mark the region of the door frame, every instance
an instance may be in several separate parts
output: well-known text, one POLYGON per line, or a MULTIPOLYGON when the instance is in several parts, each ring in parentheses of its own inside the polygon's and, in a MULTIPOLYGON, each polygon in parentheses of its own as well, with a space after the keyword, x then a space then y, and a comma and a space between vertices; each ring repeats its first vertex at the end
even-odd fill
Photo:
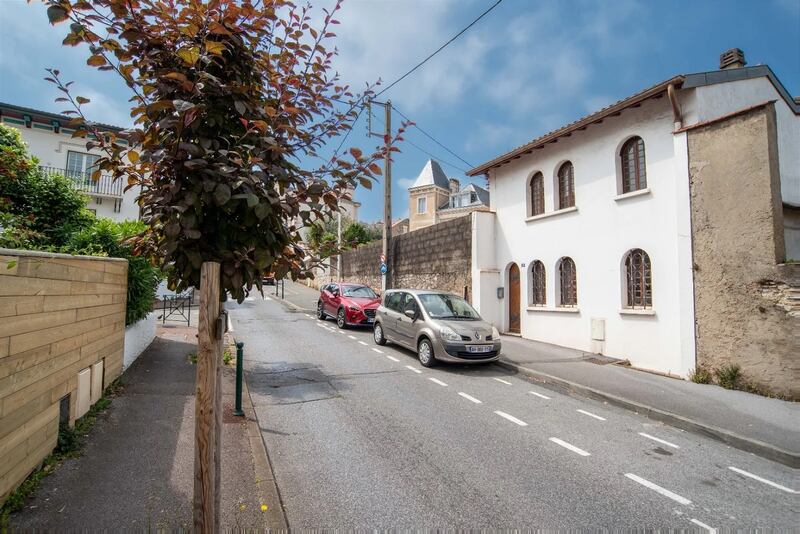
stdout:
POLYGON ((521 291, 522 287, 521 272, 520 266, 515 262, 510 262, 506 270, 506 286, 508 290, 506 307, 507 323, 506 333, 521 334, 521 325, 522 305, 521 291), (517 320, 515 325, 513 325, 513 318, 512 307, 515 294, 516 296, 517 320), (512 270, 516 267, 517 275, 517 279, 516 288, 512 287, 512 270), (516 329, 512 328, 516 325, 516 329))

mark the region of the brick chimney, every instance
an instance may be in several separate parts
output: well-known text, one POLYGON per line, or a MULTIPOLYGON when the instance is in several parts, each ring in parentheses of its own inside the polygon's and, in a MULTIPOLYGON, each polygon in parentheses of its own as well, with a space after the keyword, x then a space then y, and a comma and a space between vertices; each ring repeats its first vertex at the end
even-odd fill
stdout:
POLYGON ((733 48, 728 50, 727 50, 720 55, 720 63, 719 67, 721 70, 745 67, 746 63, 744 53, 740 48, 733 48))
POLYGON ((453 178, 449 178, 449 182, 450 192, 452 194, 457 194, 460 190, 460 181, 457 179, 453 178))

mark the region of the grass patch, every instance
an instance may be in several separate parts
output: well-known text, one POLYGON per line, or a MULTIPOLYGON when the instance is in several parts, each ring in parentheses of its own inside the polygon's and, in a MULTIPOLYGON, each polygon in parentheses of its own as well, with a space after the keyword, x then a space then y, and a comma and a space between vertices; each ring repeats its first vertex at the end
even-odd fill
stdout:
POLYGON ((187 354, 187 361, 192 364, 196 364, 197 362, 197 354, 193 352, 187 354))
POLYGON ((23 508, 26 502, 40 486, 42 479, 55 471, 66 459, 79 457, 82 453, 89 433, 95 424, 98 416, 106 411, 112 400, 122 389, 122 380, 118 378, 106 388, 102 396, 83 417, 75 421, 74 428, 66 425, 59 428, 57 444, 53 452, 44 459, 40 468, 31 473, 7 498, 0 509, 0 532, 4 533, 8 531, 8 521, 11 514, 23 508))
POLYGON ((712 373, 707 369, 703 367, 697 367, 689 373, 689 379, 693 382, 701 384, 710 384, 712 381, 712 373))
POLYGON ((226 348, 224 351, 223 356, 223 361, 225 365, 229 365, 234 359, 234 357, 230 349, 226 348))
POLYGON ((737 364, 727 364, 715 370, 717 381, 720 386, 726 389, 738 389, 739 383, 741 379, 741 367, 737 364))

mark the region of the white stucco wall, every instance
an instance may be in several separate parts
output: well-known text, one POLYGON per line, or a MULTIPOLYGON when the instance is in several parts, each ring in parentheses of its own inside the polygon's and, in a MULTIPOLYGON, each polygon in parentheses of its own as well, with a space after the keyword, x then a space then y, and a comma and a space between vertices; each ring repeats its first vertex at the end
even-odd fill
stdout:
POLYGON ((127 369, 141 354, 152 342, 156 334, 157 320, 157 312, 151 312, 147 317, 125 328, 123 371, 127 369))
MULTIPOLYGON (((497 299, 495 289, 474 288, 474 295, 480 295, 479 312, 488 319, 496 317, 502 330, 508 329, 508 266, 515 261, 521 268, 521 332, 523 337, 630 360, 637 367, 685 376, 694 365, 688 189, 684 136, 676 141, 673 135, 673 119, 667 98, 645 102, 640 108, 627 110, 620 117, 610 118, 491 172, 490 185, 492 208, 496 213, 494 234, 491 238, 500 285, 507 287, 504 300, 497 299), (568 159, 575 165, 576 210, 526 222, 527 179, 539 170, 545 175, 546 214, 554 211, 555 199, 554 182, 558 167, 568 159), (626 251, 640 247, 650 255, 653 274, 653 315, 623 314, 622 260, 626 251), (617 159, 621 143, 637 134, 645 143, 648 193, 618 199, 617 159), (556 306, 556 263, 563 256, 571 256, 577 267, 578 312, 562 312, 556 306), (547 307, 527 310, 530 292, 529 268, 532 260, 541 260, 546 267, 547 307), (605 320, 605 341, 591 341, 591 319, 605 320)), ((483 245, 488 238, 477 241, 483 245)))
MULTIPOLYGON (((73 139, 70 134, 49 132, 35 127, 28 128, 19 125, 4 121, 5 125, 19 129, 24 141, 28 144, 29 153, 39 159, 40 165, 64 170, 67 166, 67 153, 71 151, 101 155, 102 152, 96 149, 86 150, 86 139, 73 139)), ((95 210, 97 216, 119 221, 126 220, 135 220, 139 218, 139 208, 134 201, 140 189, 138 186, 124 193, 119 213, 114 211, 114 199, 89 194, 91 199, 87 205, 89 209, 95 210)))

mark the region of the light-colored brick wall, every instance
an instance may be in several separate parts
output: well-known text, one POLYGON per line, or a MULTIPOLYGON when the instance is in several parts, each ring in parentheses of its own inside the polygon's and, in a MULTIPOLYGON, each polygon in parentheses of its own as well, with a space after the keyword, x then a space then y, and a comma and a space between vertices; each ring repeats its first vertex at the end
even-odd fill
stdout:
POLYGON ((125 316, 128 265, 126 260, 0 249, 0 503, 54 448, 57 440, 61 399, 70 395, 70 425, 76 418, 76 393, 78 372, 103 360, 103 388, 121 374, 124 350, 125 316))

